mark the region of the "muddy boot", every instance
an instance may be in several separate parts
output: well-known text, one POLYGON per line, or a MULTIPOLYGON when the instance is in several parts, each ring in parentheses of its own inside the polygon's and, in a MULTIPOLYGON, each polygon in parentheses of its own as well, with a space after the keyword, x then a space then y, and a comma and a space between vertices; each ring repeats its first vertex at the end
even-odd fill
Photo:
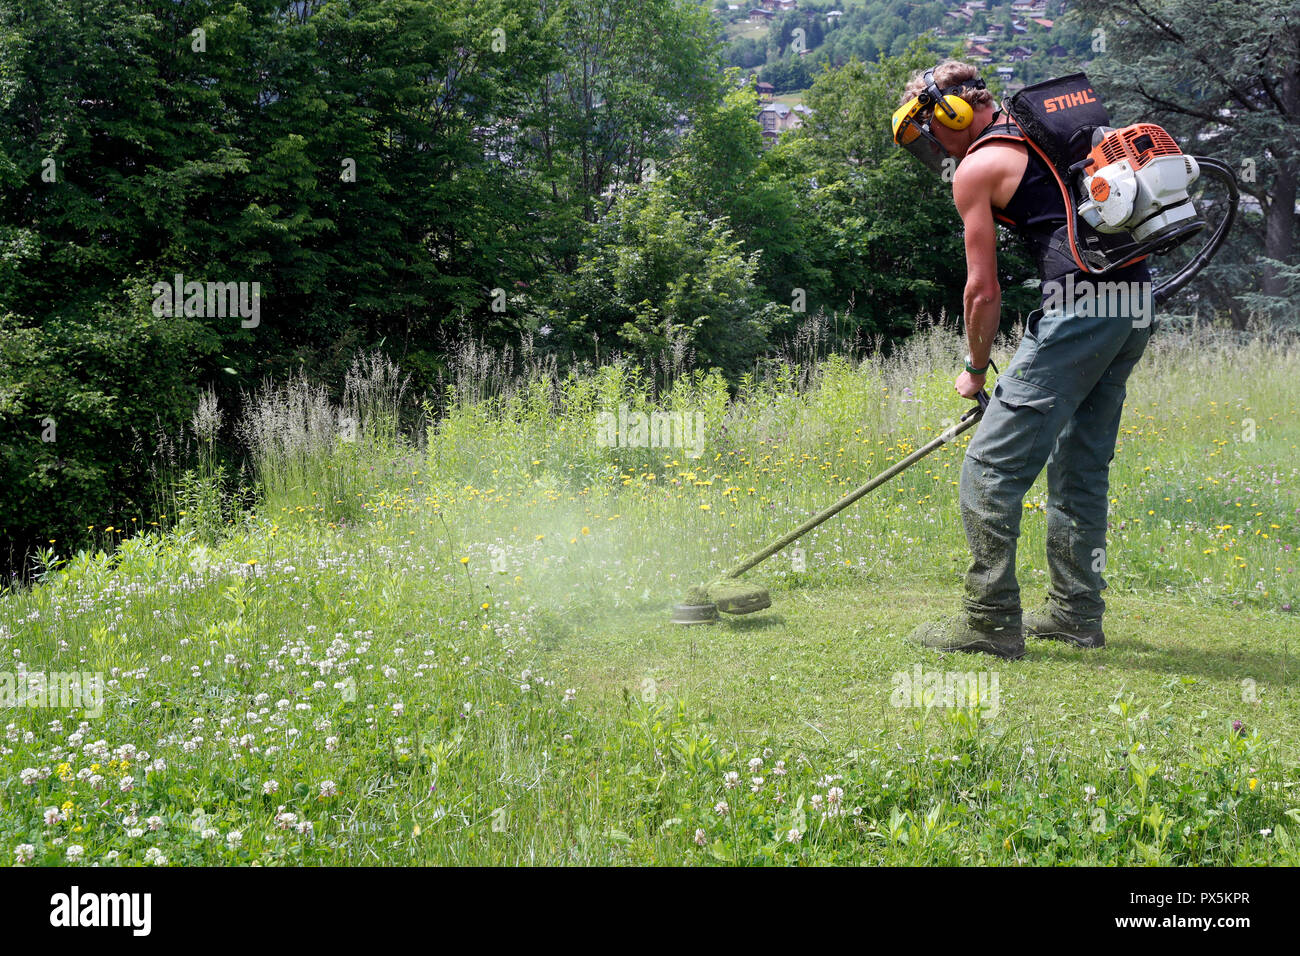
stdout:
POLYGON ((908 640, 913 643, 943 652, 980 652, 1012 660, 1022 657, 1025 652, 1025 642, 1020 628, 1000 628, 995 630, 985 631, 972 627, 964 616, 947 618, 921 625, 910 634, 908 640))
POLYGON ((1105 646, 1105 637, 1100 625, 1089 627, 1061 624, 1053 615, 1047 606, 1040 610, 1027 612, 1024 616, 1024 630, 1026 635, 1038 638, 1058 641, 1087 649, 1097 649, 1105 646))

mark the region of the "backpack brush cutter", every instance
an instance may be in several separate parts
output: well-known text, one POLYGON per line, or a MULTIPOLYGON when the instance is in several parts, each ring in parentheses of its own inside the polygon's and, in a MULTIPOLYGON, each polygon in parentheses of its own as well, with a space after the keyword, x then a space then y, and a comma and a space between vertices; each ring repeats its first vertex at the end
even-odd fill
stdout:
MULTIPOLYGON (((1148 122, 1115 129, 1085 75, 1080 73, 1025 87, 1004 105, 1019 131, 1006 137, 1023 139, 1040 154, 1055 175, 1068 211, 1058 240, 1084 275, 1103 275, 1145 256, 1166 254, 1204 231, 1207 224, 1197 213, 1190 189, 1200 177, 1216 180, 1226 191, 1225 213, 1199 250, 1151 292, 1155 305, 1167 300, 1200 272, 1221 247, 1235 219, 1239 197, 1235 174, 1222 160, 1184 154, 1164 129, 1148 122)), ((670 622, 685 625, 717 622, 719 611, 740 616, 772 606, 767 588, 741 584, 734 580, 976 424, 982 417, 990 399, 981 391, 977 406, 968 410, 957 424, 710 583, 690 589, 683 603, 674 605, 670 622)), ((919 105, 914 101, 901 107, 894 117, 895 140, 904 146, 911 141, 904 133, 919 105)), ((950 112, 956 117, 962 102, 934 88, 929 73, 930 101, 957 101, 950 112)), ((915 155, 924 161, 931 158, 923 147, 915 155)))

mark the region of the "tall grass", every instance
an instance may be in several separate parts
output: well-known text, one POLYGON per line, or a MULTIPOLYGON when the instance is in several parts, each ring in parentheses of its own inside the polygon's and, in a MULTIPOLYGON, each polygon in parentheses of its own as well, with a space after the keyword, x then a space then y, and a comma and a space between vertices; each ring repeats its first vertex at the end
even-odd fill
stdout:
POLYGON ((326 389, 309 381, 301 373, 284 383, 267 382, 253 394, 246 395, 237 433, 249 457, 262 509, 267 515, 313 514, 335 523, 354 520, 361 514, 367 494, 400 467, 399 458, 411 445, 401 426, 409 382, 392 361, 377 352, 357 355, 346 375, 341 403, 332 403, 326 389))

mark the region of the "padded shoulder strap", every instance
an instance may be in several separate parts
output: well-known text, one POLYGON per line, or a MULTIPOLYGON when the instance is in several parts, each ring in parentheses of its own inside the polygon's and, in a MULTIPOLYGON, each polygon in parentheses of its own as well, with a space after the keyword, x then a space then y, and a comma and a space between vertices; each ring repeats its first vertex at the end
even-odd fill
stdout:
POLYGON ((1007 117, 994 119, 977 137, 968 149, 968 153, 989 142, 1000 140, 1005 140, 1025 142, 1027 138, 1017 125, 1007 117))

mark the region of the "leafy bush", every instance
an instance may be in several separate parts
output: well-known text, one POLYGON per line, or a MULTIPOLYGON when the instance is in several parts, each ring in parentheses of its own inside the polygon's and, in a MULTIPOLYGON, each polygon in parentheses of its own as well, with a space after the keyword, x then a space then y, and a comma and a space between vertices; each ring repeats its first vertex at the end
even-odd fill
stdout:
POLYGON ((155 317, 142 298, 129 298, 122 304, 103 303, 85 314, 49 317, 42 321, 14 314, 0 315, 0 485, 7 501, 0 515, 0 560, 18 569, 37 545, 56 540, 62 549, 83 538, 88 527, 139 530, 150 476, 150 460, 146 449, 156 431, 175 431, 188 416, 197 398, 189 363, 210 348, 210 339, 201 327, 185 318, 155 317))

